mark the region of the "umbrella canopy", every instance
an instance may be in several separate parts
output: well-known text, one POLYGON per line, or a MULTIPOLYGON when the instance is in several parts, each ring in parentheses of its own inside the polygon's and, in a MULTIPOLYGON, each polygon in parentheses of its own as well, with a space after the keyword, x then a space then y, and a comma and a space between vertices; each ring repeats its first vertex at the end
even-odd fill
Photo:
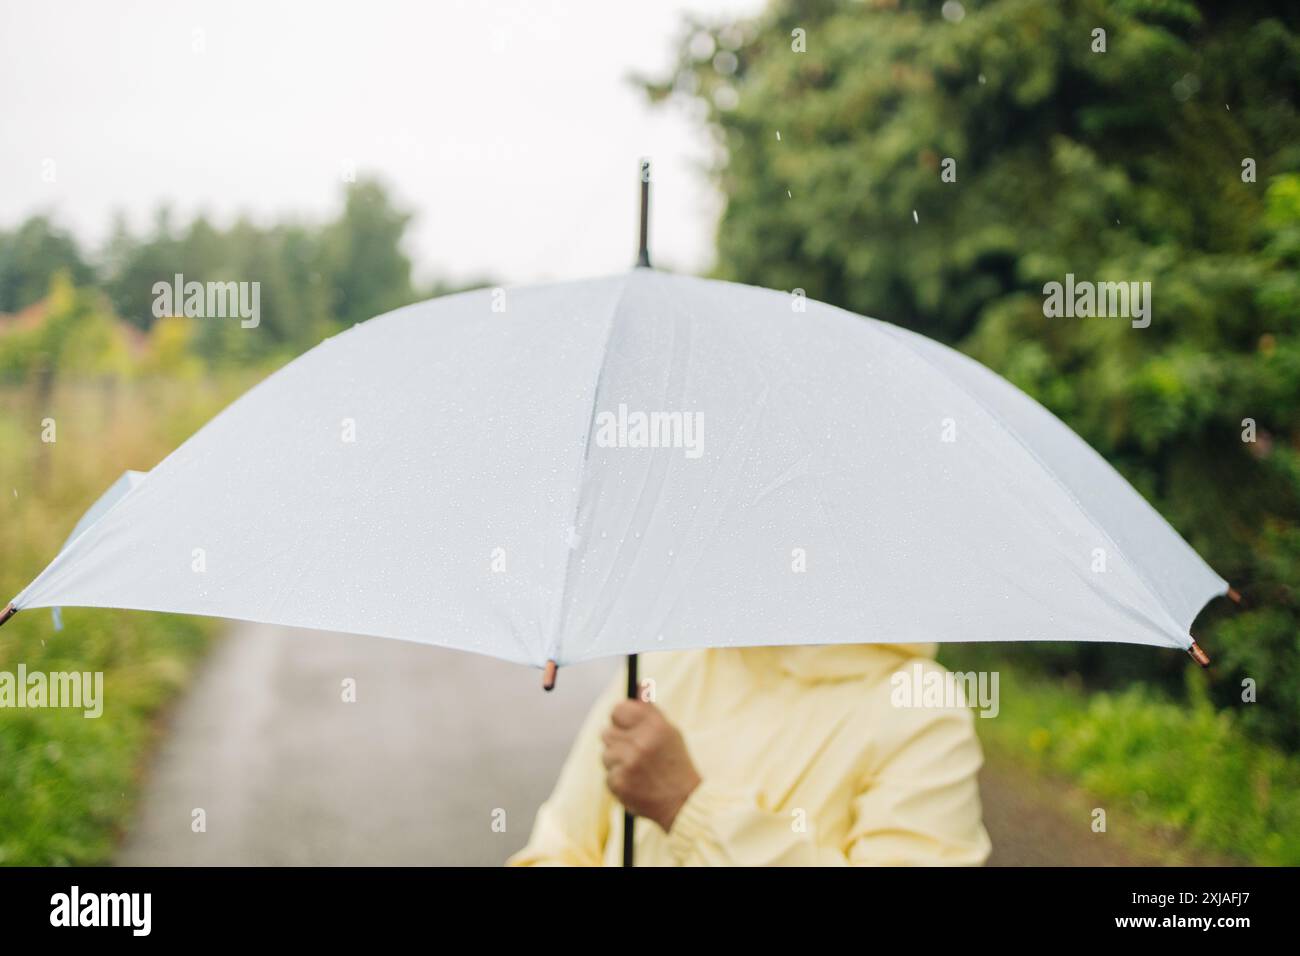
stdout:
POLYGON ((95 523, 120 500, 143 481, 147 473, 128 469, 91 505, 74 526, 64 544, 64 548, 89 527, 95 523))
POLYGON ((332 337, 265 380, 216 417, 75 538, 13 602, 14 607, 97 606, 172 611, 399 638, 481 652, 540 667, 638 651, 706 646, 859 642, 1064 640, 1138 643, 1188 649, 1190 624, 1205 603, 1228 587, 1116 471, 1050 413, 983 366, 921 336, 791 294, 639 269, 606 279, 460 294, 397 310, 332 337))
MULTIPOLYGON (((76 537, 97 521, 122 498, 137 486, 144 478, 146 473, 127 469, 87 510, 73 528, 63 545, 65 549, 76 537)), ((61 609, 56 606, 51 609, 53 622, 56 630, 62 630, 61 609)))

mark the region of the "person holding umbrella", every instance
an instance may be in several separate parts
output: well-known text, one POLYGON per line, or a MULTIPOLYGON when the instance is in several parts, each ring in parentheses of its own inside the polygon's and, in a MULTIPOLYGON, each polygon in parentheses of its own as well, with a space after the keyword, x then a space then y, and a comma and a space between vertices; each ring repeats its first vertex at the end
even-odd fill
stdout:
POLYGON ((94 505, 87 523, 0 613, 0 626, 24 608, 111 607, 201 615, 402 639, 481 653, 540 669, 547 690, 562 666, 627 655, 626 702, 614 708, 617 685, 595 708, 519 862, 613 863, 647 863, 982 863, 988 852, 974 779, 981 758, 967 711, 895 708, 888 689, 900 668, 934 668, 930 646, 862 646, 866 635, 938 641, 1076 641, 1142 644, 1187 652, 1202 667, 1211 662, 1190 631, 1208 601, 1235 591, 1109 463, 1041 405, 977 362, 913 332, 790 293, 652 270, 647 248, 648 166, 642 165, 639 264, 628 273, 591 280, 469 292, 393 311, 330 338, 258 384, 137 481, 126 476, 94 505), (667 443, 622 428, 631 417, 683 424, 667 443), (637 655, 651 650, 648 687, 639 693, 637 655))
POLYGON ((980 865, 992 849, 982 823, 977 777, 983 759, 968 708, 894 707, 893 676, 919 665, 928 673, 944 670, 932 659, 935 645, 858 644, 731 648, 644 655, 641 698, 624 700, 621 677, 597 700, 579 733, 552 795, 540 808, 529 843, 509 861, 510 865, 620 865, 625 809, 644 818, 633 831, 637 865, 980 865))

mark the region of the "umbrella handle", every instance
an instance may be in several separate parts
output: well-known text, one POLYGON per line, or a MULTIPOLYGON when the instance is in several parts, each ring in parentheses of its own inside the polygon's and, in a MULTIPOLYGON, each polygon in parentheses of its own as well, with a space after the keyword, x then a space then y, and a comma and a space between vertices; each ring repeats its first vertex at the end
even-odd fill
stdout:
MULTIPOLYGON (((634 833, 635 815, 625 810, 624 814, 623 837, 623 867, 634 867, 634 833)), ((636 654, 629 654, 627 658, 627 699, 635 699, 639 698, 638 673, 638 660, 636 654)))

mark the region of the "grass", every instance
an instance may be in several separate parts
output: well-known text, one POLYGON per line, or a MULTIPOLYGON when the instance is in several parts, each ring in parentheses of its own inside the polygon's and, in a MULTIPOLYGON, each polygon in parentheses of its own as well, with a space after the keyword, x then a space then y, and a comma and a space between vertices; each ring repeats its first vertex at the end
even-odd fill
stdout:
POLYGON ((48 613, 34 610, 10 621, 0 644, 0 670, 15 671, 19 660, 31 671, 103 671, 103 716, 87 720, 80 711, 61 709, 0 710, 0 863, 27 865, 95 864, 107 862, 133 809, 139 767, 154 735, 153 718, 184 685, 210 634, 212 623, 183 617, 82 610, 65 610, 65 630, 52 635, 48 613))
MULTIPOLYGON (((80 710, 0 708, 0 865, 101 864, 109 861, 134 808, 141 766, 157 731, 157 716, 185 685, 216 629, 215 621, 170 615, 72 608, 63 611, 64 630, 55 632, 47 609, 18 613, 0 632, 0 671, 16 672, 20 662, 29 671, 103 671, 103 716, 87 720, 80 710)), ((0 470, 0 593, 0 605, 17 592, 55 555, 82 511, 127 468, 148 469, 246 386, 246 380, 153 383, 61 387, 44 403, 28 389, 0 389, 0 446, 6 450, 0 470), (57 442, 41 443, 42 418, 55 419, 57 442)))
POLYGON ((1247 738, 1230 712, 1216 712, 1209 699, 1203 675, 1189 666, 1186 702, 1177 702, 1138 683, 1120 692, 1089 692, 1063 681, 1000 667, 1001 712, 997 718, 975 721, 988 751, 1033 772, 1063 776, 1100 802, 1130 816, 1156 831, 1176 833, 1196 848, 1259 865, 1300 865, 1300 760, 1247 738))

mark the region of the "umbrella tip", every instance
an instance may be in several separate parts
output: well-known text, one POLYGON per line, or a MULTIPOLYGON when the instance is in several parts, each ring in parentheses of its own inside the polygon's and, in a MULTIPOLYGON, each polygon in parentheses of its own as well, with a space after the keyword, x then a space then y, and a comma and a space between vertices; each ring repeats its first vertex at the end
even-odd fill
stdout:
POLYGON ((1227 593, 1228 598, 1233 602, 1240 605, 1242 600, 1240 593, 1235 588, 1229 587, 1227 593))
POLYGON ((0 625, 2 625, 8 621, 18 610, 12 602, 0 613, 0 625))
POLYGON ((639 243, 638 256, 636 264, 638 268, 650 268, 648 248, 649 190, 651 178, 649 158, 642 158, 640 162, 640 200, 639 243))
POLYGON ((1210 664, 1210 659, 1208 655, 1194 640, 1188 649, 1189 654, 1198 664, 1204 668, 1208 668, 1210 664))
POLYGON ((553 690, 556 682, 558 666, 554 660, 548 660, 545 665, 542 686, 545 691, 549 692, 553 690))

